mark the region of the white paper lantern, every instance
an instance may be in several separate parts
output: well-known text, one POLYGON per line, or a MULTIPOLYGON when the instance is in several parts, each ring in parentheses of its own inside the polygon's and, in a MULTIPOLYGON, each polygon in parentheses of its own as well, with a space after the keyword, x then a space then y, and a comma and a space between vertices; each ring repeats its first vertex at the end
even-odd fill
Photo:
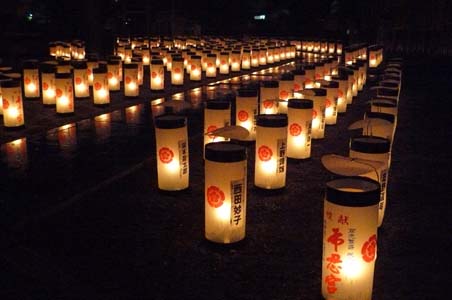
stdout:
POLYGON ((245 49, 242 54, 241 67, 244 70, 249 70, 251 67, 251 51, 249 49, 245 49))
POLYGON ((325 100, 325 124, 330 125, 335 125, 337 121, 337 113, 338 93, 339 83, 335 81, 330 81, 322 83, 321 87, 325 89, 326 89, 327 92, 325 100))
POLYGON ((346 112, 347 106, 347 99, 348 85, 349 87, 348 80, 348 76, 345 74, 341 74, 338 76, 334 76, 333 75, 332 80, 338 82, 337 97, 337 111, 338 113, 342 113, 346 112))
POLYGON ((240 72, 241 68, 241 51, 232 51, 230 57, 231 71, 234 72, 240 72))
POLYGON ((74 64, 73 70, 74 90, 74 97, 79 98, 86 98, 90 96, 89 83, 87 71, 87 65, 86 61, 79 61, 75 63, 74 64))
POLYGON ((308 96, 313 100, 314 104, 313 109, 312 132, 312 139, 323 139, 325 134, 325 107, 326 93, 326 89, 318 88, 308 89, 307 91, 313 92, 313 96, 308 96))
POLYGON ((208 54, 206 60, 206 77, 209 78, 213 78, 217 76, 217 68, 216 64, 217 56, 218 55, 210 53, 212 54, 208 54))
POLYGON ((24 94, 25 98, 35 99, 40 97, 40 87, 39 72, 38 65, 37 61, 33 60, 28 60, 23 63, 23 84, 24 94))
POLYGON ((110 59, 108 62, 107 67, 107 74, 109 90, 112 91, 120 91, 120 65, 122 64, 121 60, 114 59, 110 59))
POLYGON ((308 99, 289 99, 288 104, 288 127, 287 150, 287 157, 297 159, 305 159, 311 157, 311 133, 312 119, 313 101, 308 99))
POLYGON ((231 124, 231 113, 230 102, 224 101, 212 100, 214 101, 208 101, 205 103, 204 116, 204 146, 208 143, 224 141, 227 140, 223 137, 209 135, 209 133, 220 128, 227 126, 231 124))
POLYGON ((251 67, 253 67, 254 68, 259 66, 259 49, 257 48, 253 48, 251 54, 251 67))
POLYGON ((293 73, 294 77, 293 91, 299 91, 304 89, 304 84, 306 76, 306 71, 303 69, 295 69, 295 70, 291 72, 293 73))
POLYGON ((151 60, 150 73, 150 87, 151 91, 160 91, 164 90, 164 81, 165 77, 164 70, 164 64, 162 59, 154 58, 151 60))
POLYGON ((25 125, 24 115, 22 95, 21 86, 21 81, 16 79, 8 80, 1 81, 2 100, 3 116, 3 123, 6 128, 19 128, 25 125))
POLYGON ((254 89, 238 89, 236 99, 236 125, 243 127, 249 131, 249 137, 245 140, 255 140, 256 134, 256 117, 258 113, 258 91, 254 89))
POLYGON ((99 63, 97 58, 91 57, 89 57, 87 61, 87 72, 89 85, 92 86, 93 84, 93 78, 94 78, 93 74, 93 70, 99 67, 99 63))
POLYGON ((73 82, 72 73, 55 73, 55 77, 56 109, 57 114, 74 114, 74 103, 73 82))
POLYGON ((193 81, 201 81, 202 76, 201 57, 202 56, 196 55, 192 55, 190 61, 190 80, 193 81))
POLYGON ((135 63, 130 63, 128 64, 124 64, 123 69, 124 67, 124 95, 127 97, 138 97, 139 93, 138 74, 138 65, 135 63))
POLYGON ((41 81, 42 95, 43 105, 54 105, 56 104, 55 81, 55 75, 56 69, 54 65, 48 64, 42 64, 40 68, 41 76, 41 81))
POLYGON ((293 97, 294 75, 291 73, 283 73, 280 78, 279 83, 279 100, 280 100, 278 109, 279 113, 287 113, 287 103, 288 99, 293 97))
POLYGON ((229 64, 229 52, 221 52, 220 55, 219 59, 220 59, 219 73, 222 74, 229 74, 229 69, 230 71, 229 64))
POLYGON ((182 57, 178 56, 179 57, 174 57, 172 62, 171 79, 171 84, 179 86, 184 84, 184 60, 182 57))
POLYGON ((267 48, 260 48, 259 51, 259 65, 262 66, 267 65, 267 48))
POLYGON ((278 103, 279 91, 279 81, 262 81, 260 89, 260 114, 278 114, 278 107, 279 101, 278 103))
POLYGON ((380 137, 388 139, 391 143, 391 149, 392 147, 392 141, 393 143, 396 128, 395 123, 395 116, 392 114, 383 113, 379 112, 366 112, 364 118, 366 121, 367 119, 369 125, 363 128, 362 134, 364 135, 380 137), (385 120, 390 124, 374 126, 372 123, 374 119, 385 120))
POLYGON ((310 89, 314 88, 315 74, 315 66, 313 65, 308 65, 304 66, 305 73, 304 88, 305 89, 310 89))

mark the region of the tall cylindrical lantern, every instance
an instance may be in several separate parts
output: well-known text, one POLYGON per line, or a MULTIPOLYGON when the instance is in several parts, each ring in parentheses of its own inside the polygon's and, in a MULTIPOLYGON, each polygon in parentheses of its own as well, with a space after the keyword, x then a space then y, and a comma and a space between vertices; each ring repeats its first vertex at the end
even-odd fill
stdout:
POLYGON ((157 159, 158 187, 160 190, 173 191, 182 190, 188 188, 189 184, 189 159, 188 136, 186 122, 186 117, 171 115, 164 115, 155 118, 156 153, 157 159))
POLYGON ((77 98, 86 98, 90 96, 89 83, 87 71, 87 63, 84 61, 81 61, 74 63, 73 70, 74 92, 74 96, 77 98))
POLYGON ((137 66, 137 84, 138 88, 143 84, 144 70, 143 66, 142 59, 141 57, 133 57, 132 60, 132 64, 136 64, 137 66))
POLYGON ((385 164, 381 169, 375 170, 361 176, 370 178, 379 182, 381 186, 381 192, 379 204, 378 219, 378 226, 381 226, 383 220, 386 206, 386 190, 391 159, 390 154, 391 144, 389 140, 384 138, 371 136, 359 136, 351 139, 349 157, 354 158, 383 162, 385 164))
POLYGON ((260 114, 278 114, 278 106, 279 82, 271 80, 272 81, 262 81, 260 89, 260 114))
POLYGON ((94 76, 93 74, 93 70, 99 67, 99 63, 97 58, 93 57, 89 57, 87 60, 87 72, 89 85, 92 86, 93 84, 93 80, 94 76))
POLYGON ((40 89, 39 70, 37 61, 33 60, 23 62, 23 82, 24 94, 25 98, 35 99, 40 97, 40 89))
POLYGON ((70 114, 74 113, 74 103, 73 82, 72 73, 56 73, 55 75, 56 109, 57 114, 70 114))
POLYGON ((322 83, 321 87, 327 90, 325 101, 325 123, 328 125, 335 125, 337 121, 337 111, 338 93, 339 83, 335 81, 330 81, 322 83))
POLYGON ((239 72, 241 69, 241 51, 239 51, 233 50, 230 57, 231 69, 232 72, 239 72))
POLYGON ((357 60, 356 65, 358 68, 358 91, 362 91, 365 83, 366 77, 367 65, 366 67, 366 62, 367 61, 359 59, 361 60, 357 60))
POLYGON ((3 75, 4 74, 0 74, 0 115, 3 115, 3 106, 2 101, 3 97, 2 95, 1 88, 2 82, 6 81, 10 81, 12 79, 8 77, 3 75))
POLYGON ((313 65, 306 65, 304 68, 305 72, 304 89, 310 89, 314 88, 315 74, 315 66, 313 65))
POLYGON ((359 75, 359 67, 356 65, 349 65, 348 68, 353 71, 353 76, 352 93, 353 97, 357 96, 359 89, 359 85, 358 81, 359 75))
POLYGON ((260 66, 268 64, 267 63, 267 48, 260 48, 259 51, 259 64, 260 66))
POLYGON ((227 244, 237 242, 245 238, 247 184, 246 180, 247 170, 247 156, 245 147, 227 142, 221 142, 219 143, 210 143, 205 146, 205 235, 206 239, 213 242, 227 244))
POLYGON ((171 84, 174 85, 183 85, 184 83, 184 60, 182 57, 178 56, 173 58, 172 64, 171 77, 171 84))
POLYGON ((323 139, 325 134, 325 109, 326 89, 319 88, 309 89, 315 94, 311 97, 314 103, 313 107, 312 122, 312 139, 323 139))
POLYGON ((41 74, 41 80, 42 96, 43 104, 46 105, 55 105, 56 103, 55 84, 55 75, 56 69, 54 65, 46 64, 42 64, 40 68, 41 74))
POLYGON ((230 103, 225 101, 212 100, 214 101, 207 101, 204 111, 204 146, 208 143, 214 142, 225 141, 225 138, 211 135, 209 133, 217 129, 230 125, 231 114, 230 103))
POLYGON ((279 113, 287 113, 287 103, 288 99, 293 97, 294 75, 291 73, 283 73, 280 78, 279 83, 279 97, 278 97, 280 101, 279 103, 278 110, 279 113))
POLYGON ((94 105, 108 105, 110 102, 110 96, 108 86, 107 72, 107 68, 102 66, 93 70, 93 97, 94 105))
POLYGON ((341 74, 338 76, 334 76, 333 75, 332 80, 338 82, 337 99, 337 111, 338 113, 342 113, 346 112, 347 106, 347 97, 346 97, 348 89, 348 76, 345 74, 341 74))
POLYGON ((348 84, 346 96, 347 102, 347 104, 352 104, 353 100, 353 86, 355 82, 353 69, 351 70, 347 68, 343 68, 339 69, 339 76, 347 76, 348 80, 348 84))
POLYGON ((220 55, 220 60, 219 73, 222 74, 229 74, 229 52, 221 52, 220 55))
POLYGON ((249 70, 251 67, 251 51, 248 49, 244 49, 246 50, 243 50, 241 62, 241 68, 244 70, 249 70))
POLYGON ((142 62, 144 66, 148 66, 150 63, 151 58, 150 54, 150 50, 148 46, 143 46, 142 49, 142 62))
POLYGON ((315 80, 322 80, 324 75, 324 62, 318 62, 316 63, 315 64, 315 72, 314 70, 315 76, 315 80))
POLYGON ((190 65, 190 80, 193 81, 201 81, 202 75, 201 60, 201 56, 197 55, 193 55, 191 56, 190 65))
POLYGON ((371 300, 372 294, 375 262, 377 255, 377 231, 378 205, 380 190, 378 182, 366 178, 354 177, 335 179, 327 183, 324 204, 322 275, 322 295, 326 299, 371 300))
POLYGON ((288 121, 287 116, 288 115, 282 114, 280 115, 261 115, 257 116, 255 164, 255 173, 254 182, 255 186, 265 189, 277 189, 285 187, 286 175, 286 168, 287 130, 288 121))
POLYGON ((6 128, 19 128, 24 126, 24 116, 22 96, 21 85, 21 80, 12 79, 12 80, 1 81, 2 98, 3 116, 3 123, 6 128))
POLYGON ((216 77, 217 73, 217 69, 216 65, 217 55, 212 53, 208 54, 207 53, 206 62, 206 76, 207 78, 211 78, 216 77))
POLYGON ((123 69, 124 67, 124 95, 127 97, 138 97, 139 93, 138 74, 138 65, 135 63, 131 63, 129 64, 124 64, 123 69))
POLYGON ((110 59, 107 65, 107 69, 108 73, 107 74, 109 90, 112 91, 120 91, 120 74, 119 76, 120 68, 120 64, 122 64, 123 63, 119 60, 115 59, 110 59))
POLYGON ((256 117, 258 113, 258 91, 251 89, 238 89, 236 99, 236 125, 244 128, 249 131, 249 137, 245 140, 255 140, 256 132, 256 117))
POLYGON ((395 116, 392 114, 383 113, 379 112, 366 112, 364 119, 369 120, 371 124, 367 127, 363 128, 363 135, 382 137, 388 139, 391 143, 391 148, 393 139, 394 141, 395 127, 395 116), (376 119, 381 119, 391 123, 387 125, 373 126, 371 121, 376 119))
POLYGON ((287 158, 304 159, 311 157, 311 133, 312 119, 313 101, 308 99, 289 99, 288 104, 288 125, 287 148, 287 158))
POLYGON ((253 48, 251 54, 251 67, 258 67, 259 65, 259 49, 257 48, 253 48))
POLYGON ((295 70, 291 72, 293 73, 294 77, 293 91, 299 91, 304 89, 304 84, 306 76, 306 71, 303 69, 295 69, 295 70))
POLYGON ((209 53, 210 55, 211 51, 209 50, 203 50, 202 53, 202 71, 206 72, 207 70, 207 61, 208 63, 207 57, 209 53))
POLYGON ((164 67, 163 60, 161 59, 155 58, 151 60, 150 73, 150 87, 152 91, 160 91, 164 90, 164 67))
POLYGON ((124 63, 131 63, 132 58, 133 54, 132 50, 131 45, 126 45, 124 49, 124 63))
POLYGON ((274 62, 274 47, 268 47, 267 52, 267 63, 269 64, 273 64, 274 62))

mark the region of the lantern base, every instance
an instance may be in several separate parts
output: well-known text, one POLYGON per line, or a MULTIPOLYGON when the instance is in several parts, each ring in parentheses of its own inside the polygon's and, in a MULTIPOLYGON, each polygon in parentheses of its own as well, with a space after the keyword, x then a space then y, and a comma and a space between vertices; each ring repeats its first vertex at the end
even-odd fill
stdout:
POLYGON ((19 131, 25 129, 25 125, 21 125, 21 126, 10 127, 6 127, 5 125, 4 130, 10 132, 19 131))
POLYGON ((104 108, 109 106, 111 104, 109 103, 105 103, 103 104, 94 104, 95 107, 104 108))
POLYGON ((200 243, 200 248, 204 250, 205 249, 211 251, 218 252, 229 251, 237 249, 240 249, 244 247, 248 244, 246 236, 244 238, 238 241, 229 243, 220 243, 212 241, 206 238, 200 243))

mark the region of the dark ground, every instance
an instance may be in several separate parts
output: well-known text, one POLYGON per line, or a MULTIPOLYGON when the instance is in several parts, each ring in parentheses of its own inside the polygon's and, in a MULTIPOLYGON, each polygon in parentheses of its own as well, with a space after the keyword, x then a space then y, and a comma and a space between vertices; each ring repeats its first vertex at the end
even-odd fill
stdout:
MULTIPOLYGON (((28 137, 28 164, 14 169, 7 166, 5 158, 0 172, 2 183, 0 192, 4 231, 0 259, 1 280, 0 291, 1 299, 320 299, 321 271, 323 190, 326 182, 334 177, 321 166, 320 156, 330 153, 347 154, 350 134, 346 129, 349 124, 362 117, 369 95, 365 89, 335 126, 327 126, 326 139, 313 142, 313 156, 310 160, 289 163, 287 177, 287 188, 279 194, 272 195, 259 192, 253 188, 254 148, 249 148, 247 228, 247 236, 243 243, 228 246, 214 245, 204 240, 203 183, 201 113, 199 109, 188 109, 190 132, 190 169, 191 185, 189 190, 173 194, 158 193, 156 186, 156 166, 149 100, 142 105, 138 118, 123 111, 113 112, 110 131, 96 131, 96 122, 88 119, 76 123, 76 143, 59 140, 57 130, 28 137)), ((397 129, 388 186, 388 205, 384 222, 378 237, 379 250, 376 265, 373 299, 443 299, 449 295, 451 264, 449 253, 451 245, 451 183, 449 171, 452 167, 452 133, 449 128, 452 104, 450 100, 451 64, 442 65, 424 58, 421 62, 410 59, 405 63, 397 129)), ((195 103, 199 97, 192 93, 184 100, 195 103)))

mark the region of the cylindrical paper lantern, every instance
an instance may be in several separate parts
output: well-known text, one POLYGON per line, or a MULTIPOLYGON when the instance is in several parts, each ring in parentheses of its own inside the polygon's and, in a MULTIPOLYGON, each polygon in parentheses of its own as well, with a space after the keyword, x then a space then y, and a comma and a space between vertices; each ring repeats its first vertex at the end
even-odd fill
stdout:
POLYGON ((39 72, 38 65, 37 61, 33 60, 23 62, 23 80, 24 96, 31 99, 40 97, 40 87, 39 72))
POLYGON ((395 125, 395 116, 392 114, 383 113, 379 112, 366 112, 364 119, 369 120, 371 124, 367 127, 363 128, 363 135, 380 137, 388 139, 391 143, 392 148, 392 142, 394 138, 396 126, 395 125), (372 120, 381 119, 389 122, 391 124, 385 125, 372 126, 372 120))
POLYGON ((99 63, 97 58, 93 57, 89 57, 87 60, 87 72, 89 85, 92 86, 93 84, 93 78, 94 78, 93 74, 93 70, 99 67, 99 63))
POLYGON ((3 123, 6 128, 18 128, 24 125, 24 117, 23 104, 22 97, 21 84, 20 80, 13 79, 11 80, 6 80, 1 82, 2 97, 3 115, 3 123))
POLYGON ((278 114, 278 107, 279 81, 263 81, 260 88, 260 114, 278 114))
POLYGON ((288 124, 287 115, 281 114, 283 115, 261 115, 257 116, 255 164, 255 173, 254 182, 255 186, 265 189, 277 189, 285 187, 286 175, 286 168, 287 130, 287 126, 288 124))
MULTIPOLYGON (((371 111, 374 112, 379 112, 391 114, 397 117, 397 113, 398 115, 397 101, 392 99, 380 98, 373 98, 371 102, 371 111)), ((397 123, 397 118, 396 119, 395 124, 397 123)))
POLYGON ((305 72, 304 89, 310 89, 314 88, 315 72, 315 66, 313 65, 306 65, 304 68, 305 72))
POLYGON ((293 71, 292 71, 294 78, 293 91, 299 91, 304 89, 304 84, 306 76, 306 71, 303 69, 297 69, 293 71))
POLYGON ((331 181, 327 183, 324 207, 322 274, 322 294, 325 299, 371 300, 372 294, 375 261, 377 254, 377 220, 380 189, 378 182, 364 178, 350 177, 331 181))
POLYGON ((308 99, 290 99, 288 102, 288 126, 287 149, 287 157, 298 159, 305 159, 311 157, 311 133, 312 119, 313 101, 308 99))
POLYGON ((209 133, 217 129, 230 125, 231 114, 230 103, 225 101, 212 100, 214 101, 207 101, 204 111, 204 146, 208 143, 216 142, 225 141, 225 138, 211 135, 209 133))
POLYGON ((251 67, 258 67, 259 65, 259 49, 257 48, 253 48, 251 54, 251 67))
POLYGON ((41 80, 42 96, 43 104, 46 105, 55 105, 56 103, 55 84, 55 73, 56 69, 54 65, 48 64, 42 64, 40 68, 41 74, 41 80))
POLYGON ((70 114, 74 113, 74 103, 73 84, 72 73, 55 73, 55 77, 56 109, 57 114, 70 114))
POLYGON ((170 115, 164 115, 155 118, 156 153, 157 158, 158 188, 162 190, 173 191, 182 190, 188 188, 189 184, 189 159, 188 136, 185 117, 170 115))
POLYGON ((323 77, 324 71, 324 62, 318 62, 316 63, 315 64, 315 72, 314 70, 315 76, 315 80, 321 80, 325 77, 323 77))
POLYGON ((348 76, 345 74, 341 74, 338 76, 334 76, 333 75, 332 80, 338 82, 337 99, 337 111, 338 113, 342 113, 346 112, 347 106, 347 97, 346 97, 348 89, 348 76))
POLYGON ((174 85, 183 85, 184 81, 184 60, 182 57, 178 56, 173 58, 172 64, 171 77, 171 84, 174 85))
POLYGON ((219 73, 222 74, 229 74, 229 53, 227 52, 221 52, 220 55, 220 60, 219 73))
POLYGON ((164 64, 162 59, 155 58, 151 60, 150 73, 150 87, 152 91, 159 91, 164 90, 164 64))
POLYGON ((249 70, 251 66, 251 51, 247 49, 245 50, 243 50, 241 64, 241 68, 244 70, 249 70))
POLYGON ((107 74, 109 90, 112 91, 120 91, 120 74, 119 76, 120 68, 120 64, 122 64, 121 60, 114 59, 110 59, 108 62, 107 67, 107 74))
POLYGON ((87 71, 87 63, 84 61, 79 61, 75 63, 74 64, 73 69, 74 91, 74 96, 77 98, 86 98, 90 96, 89 83, 87 71))
POLYGON ((232 51, 230 58, 231 67, 231 71, 234 72, 238 72, 242 69, 240 68, 241 64, 241 52, 239 51, 232 51))
POLYGON ((325 100, 325 123, 328 125, 335 125, 337 121, 337 111, 338 93, 339 83, 335 81, 330 81, 322 83, 321 87, 325 89, 326 89, 327 92, 325 100))
POLYGON ((283 73, 279 81, 279 100, 280 100, 278 108, 279 113, 287 113, 287 103, 288 99, 293 97, 294 75, 291 73, 283 73))
POLYGON ((192 55, 190 61, 190 80, 193 81, 200 81, 202 77, 201 58, 201 56, 197 55, 192 55))
POLYGON ((132 59, 132 63, 137 65, 137 81, 138 89, 143 83, 144 71, 143 67, 142 58, 140 57, 133 57, 132 59))
POLYGON ((315 94, 311 97, 314 102, 313 110, 312 131, 312 139, 323 139, 325 134, 325 109, 326 89, 319 88, 309 89, 315 94))
POLYGON ((151 58, 150 53, 149 47, 147 46, 143 46, 142 49, 142 62, 144 66, 148 66, 150 63, 151 58))
POLYGON ((127 97, 138 97, 139 93, 138 74, 138 65, 135 63, 131 63, 129 64, 124 64, 123 69, 124 67, 124 95, 127 97))
POLYGON ((249 131, 249 137, 245 140, 255 140, 256 130, 256 117, 258 113, 258 91, 253 89, 240 89, 237 91, 236 102, 236 125, 244 128, 249 131))
POLYGON ((215 54, 209 53, 211 54, 207 54, 206 61, 206 77, 210 78, 215 77, 216 77, 217 73, 217 69, 216 65, 217 55, 215 54))
POLYGON ((5 81, 9 81, 12 79, 9 77, 5 76, 2 74, 0 74, 0 115, 3 115, 3 104, 2 100, 3 98, 1 90, 1 85, 2 85, 1 83, 5 81))
POLYGON ((99 67, 93 70, 93 97, 94 105, 108 105, 110 102, 110 96, 108 86, 107 72, 107 68, 104 66, 99 67))
POLYGON ((266 65, 267 63, 267 48, 260 48, 259 51, 259 65, 266 65))
POLYGON ((247 166, 246 148, 242 146, 237 145, 226 142, 210 143, 205 146, 205 235, 206 239, 213 242, 226 244, 240 241, 245 238, 247 184, 246 180, 247 166))
POLYGON ((349 69, 353 71, 353 78, 352 89, 352 93, 353 97, 357 96, 359 89, 359 85, 358 81, 359 75, 359 67, 356 65, 349 65, 348 68, 349 69))

